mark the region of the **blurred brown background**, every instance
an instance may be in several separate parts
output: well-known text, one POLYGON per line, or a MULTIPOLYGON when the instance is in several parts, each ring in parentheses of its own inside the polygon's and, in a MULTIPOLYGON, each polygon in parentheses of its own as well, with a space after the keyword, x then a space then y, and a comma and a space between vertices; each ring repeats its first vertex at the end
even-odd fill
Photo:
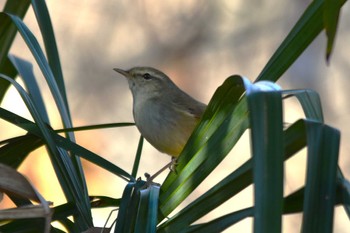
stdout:
MULTIPOLYGON (((230 74, 240 74, 254 80, 300 16, 310 1, 276 1, 268 0, 230 1, 226 0, 212 1, 185 0, 173 1, 163 1, 141 0, 137 1, 115 0, 100 1, 96 0, 75 1, 71 0, 57 1, 47 1, 59 49, 73 119, 75 126, 104 123, 133 121, 132 114, 132 101, 127 82, 111 69, 115 67, 128 68, 139 65, 153 66, 165 72, 183 89, 199 100, 207 103, 216 89, 230 74)), ((340 155, 340 165, 346 176, 350 177, 349 141, 350 137, 350 106, 348 89, 350 85, 350 50, 348 45, 350 36, 350 14, 349 4, 345 4, 342 10, 335 49, 329 67, 325 61, 326 38, 323 31, 319 36, 278 82, 285 89, 308 88, 316 90, 321 96, 326 123, 341 130, 342 140, 340 155)), ((131 172, 134 156, 140 135, 135 127, 129 127, 81 132, 77 133, 77 142, 131 172)), ((39 149, 24 163, 20 170, 34 183, 47 199, 59 204, 64 202, 58 183, 54 181, 51 165, 43 149, 39 149)), ((184 205, 201 194, 249 158, 249 136, 247 132, 239 143, 225 160, 191 196, 184 205)), ((90 194, 120 197, 126 183, 121 180, 89 163, 85 163, 90 194)), ((285 194, 289 193, 301 186, 304 180, 305 168, 305 152, 287 162, 285 194)), ((146 142, 138 176, 143 176, 144 172, 153 173, 169 161, 170 157, 162 155, 146 142)), ((209 216, 204 217, 203 222, 230 211, 252 205, 252 192, 250 187, 209 216)), ((37 66, 34 67, 48 105, 54 128, 61 128, 57 111, 52 103, 52 98, 37 66)), ((29 114, 14 90, 10 90, 8 95, 2 106, 30 119, 29 114)), ((296 101, 287 100, 285 111, 286 122, 292 122, 303 116, 296 101)), ((21 37, 17 37, 11 53, 35 63, 21 37)), ((342 208, 336 209, 334 232, 347 232, 346 227, 349 223, 342 208)), ((286 216, 283 224, 284 232, 299 232, 300 215, 286 216)), ((1 121, 1 139, 24 132, 1 121)), ((252 221, 248 218, 225 232, 251 232, 252 221)), ((31 8, 24 21, 41 42, 39 31, 31 8)), ((102 226, 110 210, 94 210, 94 219, 97 225, 102 226)), ((163 174, 157 181, 161 183, 167 174, 163 174)), ((6 1, 0 0, 1 9, 6 1)))

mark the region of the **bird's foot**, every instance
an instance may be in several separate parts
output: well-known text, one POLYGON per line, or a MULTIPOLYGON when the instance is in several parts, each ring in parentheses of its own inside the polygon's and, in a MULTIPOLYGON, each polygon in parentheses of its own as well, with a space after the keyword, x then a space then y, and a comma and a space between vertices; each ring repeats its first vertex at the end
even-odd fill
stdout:
POLYGON ((173 157, 172 158, 171 162, 167 164, 162 168, 154 174, 152 176, 148 173, 146 173, 144 174, 146 178, 146 184, 143 186, 149 187, 151 185, 160 185, 157 183, 153 182, 154 179, 164 171, 169 168, 172 171, 176 173, 177 158, 173 157))
POLYGON ((171 161, 168 165, 170 166, 168 166, 171 171, 176 173, 177 175, 176 167, 178 163, 177 162, 177 158, 173 157, 172 157, 171 161))

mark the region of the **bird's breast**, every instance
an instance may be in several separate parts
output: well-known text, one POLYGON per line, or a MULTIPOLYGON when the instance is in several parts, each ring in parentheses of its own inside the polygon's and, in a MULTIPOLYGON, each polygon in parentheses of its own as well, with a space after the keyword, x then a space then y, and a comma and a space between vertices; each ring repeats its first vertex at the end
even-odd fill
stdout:
POLYGON ((190 114, 185 114, 181 110, 180 112, 169 103, 153 100, 145 100, 138 102, 134 102, 134 107, 133 111, 135 123, 140 132, 144 138, 160 151, 175 157, 179 155, 192 132, 197 122, 190 114))

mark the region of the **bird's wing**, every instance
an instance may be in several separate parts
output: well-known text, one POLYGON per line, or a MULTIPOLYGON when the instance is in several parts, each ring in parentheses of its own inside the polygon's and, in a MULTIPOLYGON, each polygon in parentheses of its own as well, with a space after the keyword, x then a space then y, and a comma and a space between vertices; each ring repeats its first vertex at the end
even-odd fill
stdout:
POLYGON ((178 98, 174 98, 172 102, 173 102, 174 106, 177 110, 178 111, 184 112, 189 115, 193 116, 198 119, 200 119, 202 116, 206 108, 206 105, 194 99, 186 94, 184 95, 178 96, 178 98))

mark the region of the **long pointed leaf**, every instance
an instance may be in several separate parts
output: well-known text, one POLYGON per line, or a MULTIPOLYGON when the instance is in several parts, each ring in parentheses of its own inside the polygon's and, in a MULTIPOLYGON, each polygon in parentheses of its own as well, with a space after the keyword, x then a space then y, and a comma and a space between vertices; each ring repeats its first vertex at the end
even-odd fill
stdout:
MULTIPOLYGON (((21 19, 16 16, 9 14, 4 13, 0 12, 0 17, 9 17, 14 24, 17 28, 37 62, 47 82, 58 108, 63 123, 65 127, 71 128, 72 126, 68 108, 60 91, 50 67, 44 55, 38 42, 35 37, 27 27, 22 21, 21 19)), ((77 189, 73 192, 78 201, 82 208, 81 210, 83 214, 80 216, 85 219, 82 221, 77 221, 77 225, 82 223, 81 228, 85 228, 89 225, 92 225, 92 219, 89 204, 87 187, 85 181, 83 169, 80 161, 78 157, 74 155, 71 157, 64 151, 57 149, 58 151, 55 156, 63 156, 67 161, 59 166, 73 166, 71 167, 65 167, 70 170, 72 174, 74 173, 73 177, 68 178, 68 180, 74 179, 73 182, 77 182, 75 186, 71 186, 72 189, 77 189), (85 226, 83 222, 86 222, 85 226), (70 160, 68 163, 68 159, 70 160)), ((69 138, 74 141, 74 133, 68 133, 69 138)), ((55 150, 49 150, 50 153, 55 153, 55 150)), ((64 190, 65 193, 73 191, 71 190, 64 190)), ((57 164, 54 166, 58 166, 57 164)))
POLYGON ((8 81, 15 87, 22 98, 32 116, 36 123, 46 143, 52 163, 63 190, 66 197, 69 201, 74 201, 77 205, 82 220, 77 222, 81 229, 84 230, 92 226, 92 220, 90 208, 90 201, 86 202, 86 198, 81 194, 83 189, 80 182, 80 178, 77 174, 66 151, 64 151, 56 146, 56 144, 52 136, 53 135, 50 131, 38 112, 36 107, 34 103, 29 96, 21 86, 16 82, 12 79, 1 74, 0 75, 1 78, 8 81))
POLYGON ((5 164, 12 167, 13 168, 18 168, 30 152, 43 145, 43 140, 31 134, 26 134, 28 135, 21 136, 14 138, 10 139, 5 145, 0 148, 0 163, 5 164))
MULTIPOLYGON (((4 74, 12 78, 14 78, 17 74, 17 73, 11 64, 8 59, 8 53, 16 35, 17 31, 15 27, 8 18, 2 17, 0 15, 0 73, 4 74)), ((30 2, 29 0, 10 0, 12 1, 7 1, 5 6, 2 12, 12 13, 10 14, 18 15, 18 17, 23 18, 29 8, 30 2)), ((0 79, 0 102, 1 102, 9 86, 9 83, 5 81, 0 79)))
POLYGON ((326 59, 329 63, 329 59, 333 50, 335 38, 338 22, 340 11, 342 5, 342 1, 340 0, 325 0, 324 8, 323 10, 324 12, 323 17, 324 25, 327 37, 326 59))
MULTIPOLYGON (((161 224, 158 229, 159 232, 176 232, 188 226, 195 221, 207 214, 218 206, 250 185, 253 181, 252 174, 252 160, 249 160, 230 174, 216 185, 179 212, 170 219, 161 224)), ((288 127, 284 133, 285 159, 287 159, 300 150, 306 145, 306 137, 304 121, 300 120, 288 127)))
POLYGON ((308 144, 308 150, 307 173, 305 189, 304 210, 302 228, 302 232, 332 232, 333 222, 333 216, 336 193, 336 180, 338 156, 339 149, 340 135, 338 131, 328 126, 314 122, 310 122, 307 124, 308 144))
POLYGON ((319 95, 316 91, 305 89, 307 90, 287 90, 282 92, 283 94, 287 94, 287 96, 285 97, 295 96, 299 101, 303 109, 305 115, 307 119, 311 119, 317 121, 322 122, 324 121, 322 107, 319 95))
POLYGON ((129 182, 124 190, 117 219, 116 222, 115 233, 123 233, 134 232, 135 226, 136 228, 135 222, 137 217, 140 198, 140 191, 142 188, 146 183, 145 181, 139 180, 135 182, 129 182))
POLYGON ((160 201, 161 219, 166 216, 197 187, 214 168, 218 165, 231 149, 241 136, 248 126, 247 113, 247 108, 245 99, 237 103, 245 90, 243 83, 242 78, 238 76, 232 76, 227 79, 221 87, 219 87, 209 104, 199 124, 186 145, 179 159, 179 163, 177 168, 178 174, 171 173, 164 182, 161 188, 160 201))
POLYGON ((223 231, 230 226, 244 219, 253 215, 253 208, 250 207, 245 209, 234 212, 221 217, 211 221, 207 223, 195 225, 196 226, 191 226, 188 230, 178 231, 182 233, 203 232, 209 233, 210 232, 221 232, 223 231))
MULTIPOLYGON (((57 84, 55 80, 52 72, 43 52, 42 51, 38 42, 35 37, 28 28, 22 21, 21 19, 13 15, 0 12, 0 15, 5 18, 9 17, 16 27, 22 36, 28 47, 31 51, 38 64, 46 79, 48 83, 55 100, 64 123, 69 124, 70 120, 69 115, 67 111, 67 108, 58 88, 57 84)), ((69 125, 67 125, 67 127, 72 127, 69 125)))
MULTIPOLYGON (((52 131, 51 135, 56 145, 63 148, 68 151, 72 151, 83 158, 105 169, 110 172, 119 176, 124 179, 128 178, 132 180, 134 179, 126 172, 112 163, 103 158, 84 148, 57 134, 52 131)), ((0 118, 10 122, 22 128, 32 134, 36 137, 43 138, 37 144, 43 143, 44 138, 41 132, 36 125, 32 122, 19 116, 12 113, 4 109, 0 108, 0 118)))
MULTIPOLYGON (((295 61, 316 37, 320 33, 324 27, 323 20, 324 0, 316 0, 311 2, 311 3, 282 43, 270 59, 269 61, 258 76, 256 81, 262 80, 266 80, 277 81, 282 75, 295 61)), ((341 0, 341 4, 345 4, 346 0, 341 0)))
POLYGON ((140 190, 140 199, 135 227, 135 232, 142 233, 154 233, 156 232, 158 204, 159 190, 160 190, 159 186, 155 185, 152 185, 146 189, 140 190))
POLYGON ((136 178, 137 177, 137 173, 141 157, 143 145, 143 143, 144 140, 141 134, 139 141, 137 151, 135 156, 135 160, 133 165, 132 174, 131 172, 132 177, 136 178))
POLYGON ((33 68, 32 64, 22 59, 12 55, 10 55, 9 58, 21 77, 24 79, 24 83, 33 100, 38 108, 37 109, 44 121, 48 124, 50 123, 48 115, 39 87, 33 73, 33 68))
POLYGON ((44 43, 48 61, 57 84, 59 90, 64 102, 65 102, 65 106, 69 109, 68 104, 65 87, 59 56, 58 50, 51 21, 51 20, 45 1, 39 0, 31 0, 33 9, 37 19, 40 28, 44 43))
POLYGON ((253 160, 254 182, 254 232, 281 232, 282 227, 283 191, 283 125, 282 102, 280 91, 268 92, 255 91, 247 95, 249 107, 251 127, 251 136, 253 160))

